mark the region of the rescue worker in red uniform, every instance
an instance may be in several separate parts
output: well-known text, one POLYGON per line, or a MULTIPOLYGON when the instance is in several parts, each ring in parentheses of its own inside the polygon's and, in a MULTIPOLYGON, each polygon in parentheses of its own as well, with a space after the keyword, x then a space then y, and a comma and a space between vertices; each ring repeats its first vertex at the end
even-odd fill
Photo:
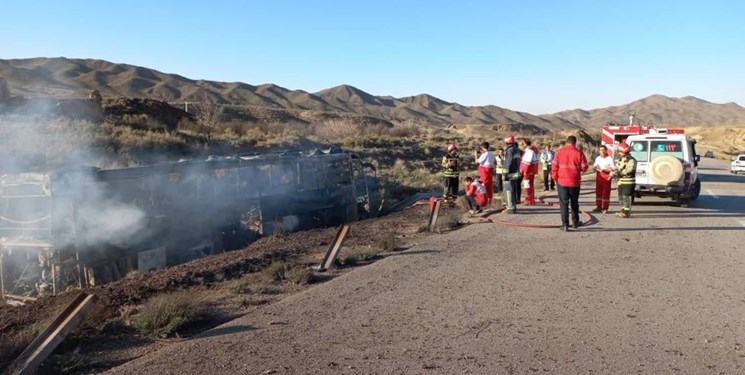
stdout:
POLYGON ((569 208, 571 208, 573 227, 575 229, 582 225, 579 216, 579 205, 578 200, 580 191, 581 179, 582 173, 588 169, 588 165, 584 153, 576 147, 577 140, 575 136, 569 136, 564 146, 556 151, 555 159, 552 165, 552 176, 557 183, 561 210, 561 230, 565 232, 568 231, 569 217, 569 208))
POLYGON ((608 153, 607 146, 601 145, 599 149, 600 155, 596 157, 593 167, 596 172, 596 207, 592 212, 599 213, 608 213, 609 209, 611 188, 611 183, 612 179, 611 174, 614 168, 614 162, 612 157, 608 153))
POLYGON ((536 201, 535 198, 535 189, 534 178, 538 172, 539 158, 539 150, 534 146, 532 144, 530 140, 526 138, 521 141, 523 149, 523 154, 521 159, 520 170, 523 176, 523 180, 522 184, 525 191, 525 200, 524 204, 527 206, 534 206, 536 201))
POLYGON ((512 214, 516 213, 516 208, 519 198, 521 174, 519 170, 522 156, 522 152, 517 146, 514 135, 509 134, 504 140, 506 145, 503 168, 503 173, 505 205, 504 213, 508 214, 512 214))
POLYGON ((470 210, 469 212, 472 214, 482 213, 482 208, 488 204, 487 189, 478 177, 475 179, 469 176, 465 178, 466 188, 466 195, 465 197, 470 210))
POLYGON ((479 156, 475 151, 474 154, 476 162, 479 166, 478 169, 479 176, 487 191, 488 205, 491 205, 493 197, 494 180, 493 180, 495 172, 495 157, 492 151, 489 150, 490 146, 488 142, 482 142, 480 149, 481 153, 479 156))

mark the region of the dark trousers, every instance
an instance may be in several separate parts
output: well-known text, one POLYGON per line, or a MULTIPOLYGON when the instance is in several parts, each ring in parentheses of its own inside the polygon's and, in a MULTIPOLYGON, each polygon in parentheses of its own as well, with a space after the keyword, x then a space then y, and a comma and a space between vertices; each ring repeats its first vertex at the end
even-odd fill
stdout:
POLYGON ((459 182, 459 178, 457 177, 445 177, 444 180, 444 194, 446 197, 449 196, 457 196, 458 194, 459 182))
POLYGON ((495 187, 494 192, 496 193, 500 193, 503 191, 503 187, 502 174, 496 174, 495 177, 495 187))
POLYGON ((543 170, 544 188, 547 190, 553 190, 555 187, 555 183, 551 175, 551 167, 550 164, 547 170, 543 170))
POLYGON ((521 176, 520 178, 516 180, 517 182, 516 204, 520 204, 522 201, 522 187, 523 177, 521 176))
POLYGON ((477 210, 481 209, 480 205, 476 202, 476 200, 473 196, 467 195, 465 195, 465 198, 470 210, 477 210))
POLYGON ((572 222, 576 224, 580 223, 579 214, 579 207, 578 200, 580 191, 580 187, 566 187, 559 185, 558 189, 560 204, 562 225, 568 226, 569 213, 569 209, 571 205, 572 222))

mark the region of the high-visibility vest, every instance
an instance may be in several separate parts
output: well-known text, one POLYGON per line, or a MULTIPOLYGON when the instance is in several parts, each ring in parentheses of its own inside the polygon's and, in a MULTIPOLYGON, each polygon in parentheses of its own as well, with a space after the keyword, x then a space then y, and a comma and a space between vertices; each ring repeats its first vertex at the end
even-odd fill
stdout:
POLYGON ((458 177, 459 175, 460 158, 457 154, 453 155, 448 154, 444 156, 442 160, 443 174, 446 177, 458 177))
POLYGON ((495 155, 495 165, 496 163, 495 172, 497 174, 506 174, 506 170, 504 167, 504 162, 503 158, 497 155, 495 155))
POLYGON ((636 166, 636 160, 632 156, 628 155, 623 155, 618 161, 615 166, 615 170, 619 176, 618 185, 631 185, 635 184, 636 166))

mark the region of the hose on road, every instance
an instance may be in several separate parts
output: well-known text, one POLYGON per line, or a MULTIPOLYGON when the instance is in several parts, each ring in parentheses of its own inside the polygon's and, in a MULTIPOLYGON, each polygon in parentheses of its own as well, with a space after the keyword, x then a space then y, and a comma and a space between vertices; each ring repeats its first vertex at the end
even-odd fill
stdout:
MULTIPOLYGON (((488 222, 508 226, 529 228, 550 229, 556 229, 561 227, 561 225, 549 224, 543 224, 521 223, 495 218, 488 218, 492 215, 503 211, 503 209, 499 210, 479 217, 482 222, 488 222)), ((583 218, 583 227, 592 225, 597 223, 597 219, 588 212, 584 211, 580 211, 580 214, 583 218)), ((536 197, 538 201, 545 205, 550 207, 559 208, 559 203, 546 201, 547 198, 558 198, 558 195, 552 195, 543 195, 536 197)), ((596 191, 587 191, 579 194, 582 195, 587 195, 594 194, 596 191)), ((616 190, 614 187, 612 190, 616 190)))

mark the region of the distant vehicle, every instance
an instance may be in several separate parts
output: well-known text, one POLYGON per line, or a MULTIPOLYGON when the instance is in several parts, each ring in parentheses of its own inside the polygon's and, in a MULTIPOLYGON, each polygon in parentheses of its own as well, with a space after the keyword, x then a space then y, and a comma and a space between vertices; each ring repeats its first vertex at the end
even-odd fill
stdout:
POLYGON ((733 158, 732 159, 731 168, 731 172, 732 174, 736 174, 740 172, 745 172, 745 154, 739 154, 739 155, 733 158))
POLYGON ((710 150, 708 150, 704 155, 704 157, 709 158, 714 158, 715 156, 714 157, 714 152, 710 150))
MULTIPOLYGON (((636 181, 636 192, 637 196, 651 195, 671 198, 682 207, 687 207, 690 201, 698 198, 701 188, 701 183, 698 177, 697 168, 700 157, 696 153, 695 147, 696 141, 681 134, 647 134, 629 136, 627 140, 633 157, 637 160, 636 181)), ((742 166, 745 168, 745 161, 742 166)))

